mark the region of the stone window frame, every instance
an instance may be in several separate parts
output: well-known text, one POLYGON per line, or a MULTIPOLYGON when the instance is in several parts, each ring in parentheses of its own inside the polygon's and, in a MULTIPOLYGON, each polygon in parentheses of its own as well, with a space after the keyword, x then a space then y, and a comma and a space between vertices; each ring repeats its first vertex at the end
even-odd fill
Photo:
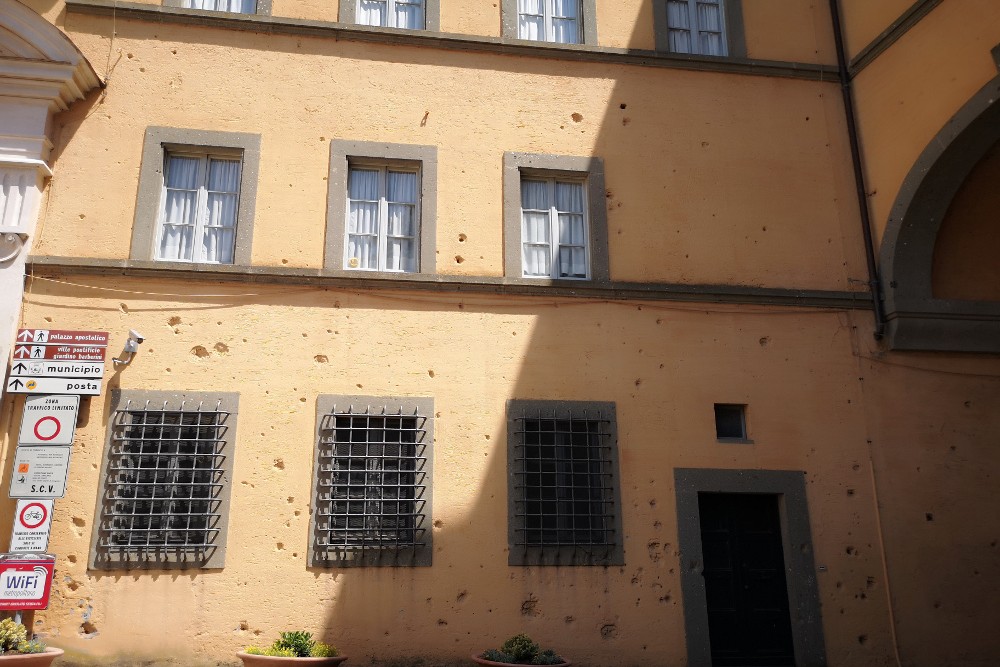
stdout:
POLYGON ((703 563, 699 493, 729 493, 765 494, 778 496, 782 539, 793 641, 795 664, 822 667, 827 664, 806 490, 805 472, 790 470, 729 469, 696 469, 674 468, 681 584, 687 641, 688 663, 691 667, 708 667, 712 665, 703 563))
POLYGON ((186 391, 180 392, 157 390, 112 389, 109 405, 109 418, 100 472, 100 491, 97 495, 88 565, 91 569, 104 571, 131 570, 172 570, 181 569, 204 570, 224 569, 231 502, 240 394, 236 392, 186 391), (117 558, 100 545, 100 533, 104 511, 104 489, 110 473, 110 454, 115 430, 114 415, 119 410, 123 410, 129 402, 177 407, 179 412, 181 404, 193 404, 218 403, 220 409, 228 413, 224 434, 224 455, 222 459, 222 486, 219 498, 217 543, 205 561, 188 561, 180 558, 175 554, 163 553, 159 560, 144 559, 138 556, 134 560, 117 558))
POLYGON ((151 261, 186 268, 192 265, 208 265, 200 262, 181 262, 155 259, 159 221, 164 193, 164 170, 167 154, 171 149, 189 152, 206 153, 216 150, 241 154, 241 178, 236 231, 232 266, 247 266, 251 265, 251 255, 261 152, 261 135, 251 133, 240 133, 172 127, 151 126, 146 129, 143 145, 130 249, 130 259, 151 261))
POLYGON ((620 470, 617 413, 616 403, 603 401, 523 399, 508 399, 506 403, 508 504, 507 514, 508 532, 508 566, 625 566, 624 550, 623 511, 621 500, 621 489, 622 483, 620 470), (516 419, 527 413, 536 413, 543 417, 549 414, 554 416, 565 415, 582 416, 588 412, 609 415, 609 428, 611 479, 609 483, 614 511, 612 530, 615 537, 614 543, 608 546, 606 557, 589 552, 583 547, 529 547, 516 545, 516 505, 518 501, 516 471, 511 462, 515 459, 516 435, 516 419))
POLYGON ((605 284, 610 282, 608 243, 608 219, 605 198, 605 173, 603 160, 598 157, 565 156, 519 152, 505 152, 503 158, 504 277, 521 282, 535 284, 605 284), (585 182, 588 218, 590 279, 567 278, 533 278, 523 277, 522 254, 521 174, 545 178, 562 177, 581 179, 585 182))
POLYGON ((436 270, 436 232, 438 176, 437 171, 437 146, 344 140, 330 141, 330 155, 324 260, 324 267, 328 272, 345 276, 395 278, 416 274, 434 274, 436 270), (389 166, 418 167, 420 176, 419 235, 418 269, 414 272, 390 272, 350 269, 344 267, 344 251, 346 240, 347 210, 347 180, 351 164, 389 166))
POLYGON ((501 0, 501 34, 504 39, 513 39, 528 42, 549 44, 560 47, 573 46, 598 46, 596 11, 596 0, 580 0, 580 11, 582 15, 580 26, 583 39, 575 44, 566 44, 536 40, 523 40, 519 37, 518 0, 501 0))
POLYGON ((406 397, 321 394, 317 396, 314 438, 314 456, 310 497, 313 509, 310 517, 307 562, 310 566, 324 569, 350 567, 430 567, 433 563, 433 464, 435 444, 434 435, 434 399, 430 397, 406 397), (324 418, 334 410, 335 406, 345 404, 351 406, 388 407, 425 416, 425 452, 423 515, 421 523, 413 528, 422 528, 421 538, 422 548, 408 550, 391 550, 364 553, 357 558, 346 559, 334 558, 322 559, 316 548, 321 452, 319 444, 322 433, 324 418))
MULTIPOLYGON (((434 32, 440 32, 440 0, 424 0, 424 19, 425 25, 423 30, 434 32)), ((357 8, 358 0, 339 0, 339 23, 357 25, 357 8)), ((382 29, 399 30, 410 32, 414 29, 379 26, 363 26, 378 30, 382 29)))
MULTIPOLYGON (((725 24, 727 48, 728 54, 724 56, 715 56, 693 53, 676 54, 682 56, 703 57, 729 59, 747 59, 747 52, 744 21, 742 7, 742 0, 722 0, 725 24)), ((660 53, 674 53, 669 46, 669 29, 667 9, 667 0, 653 0, 653 18, 655 50, 660 53)))
MULTIPOLYGON (((217 11, 217 13, 240 15, 249 15, 272 16, 272 0, 256 0, 256 10, 252 14, 240 12, 217 11)), ((181 8, 191 11, 204 12, 217 10, 206 10, 187 7, 183 6, 184 0, 163 0, 163 6, 168 7, 181 8)))

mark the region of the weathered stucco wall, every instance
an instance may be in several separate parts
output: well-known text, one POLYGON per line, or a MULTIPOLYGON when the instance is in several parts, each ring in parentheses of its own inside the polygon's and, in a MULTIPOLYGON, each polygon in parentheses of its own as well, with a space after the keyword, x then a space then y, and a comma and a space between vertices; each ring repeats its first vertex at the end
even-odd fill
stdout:
POLYGON ((989 51, 1000 42, 1000 4, 986 0, 970 0, 959 3, 941 3, 874 61, 860 72, 855 80, 858 126, 862 141, 869 200, 877 242, 881 237, 900 186, 921 153, 955 113, 998 73, 989 51))
POLYGON ((67 282, 33 281, 24 320, 57 328, 111 330, 113 348, 129 327, 147 336, 133 364, 108 379, 105 395, 88 401, 74 447, 70 494, 58 503, 51 551, 59 555, 59 582, 51 609, 37 614, 38 628, 55 644, 95 657, 131 652, 225 658, 246 643, 259 643, 292 626, 314 629, 361 662, 369 657, 460 657, 522 629, 589 665, 684 664, 685 646, 673 481, 674 467, 804 470, 830 664, 883 665, 889 653, 886 604, 869 471, 865 413, 851 317, 847 313, 741 307, 592 302, 578 299, 464 297, 270 286, 233 286, 130 279, 126 287, 116 278, 78 277, 67 282), (86 563, 94 523, 110 389, 235 390, 240 393, 226 566, 218 572, 87 572, 86 563), (316 395, 323 393, 434 397, 435 404, 434 561, 432 568, 319 570, 306 565, 316 395), (617 406, 626 566, 531 568, 506 565, 506 446, 504 401, 513 398, 612 400, 617 406), (752 446, 716 443, 712 406, 716 402, 747 402, 752 446))
MULTIPOLYGON (((90 108, 81 107, 61 118, 60 168, 67 185, 51 192, 39 254, 127 258, 143 134, 150 124, 262 134, 262 151, 253 244, 254 264, 319 268, 323 259, 330 140, 335 138, 438 146, 438 273, 503 276, 502 161, 503 151, 598 156, 605 160, 612 277, 616 280, 755 285, 824 289, 858 289, 850 280, 865 276, 837 84, 740 75, 520 58, 118 21, 114 50, 122 52, 103 100, 90 108), (135 90, 159 90, 135 114, 135 90), (483 69, 492 70, 488 87, 481 86, 483 69), (90 177, 100 179, 101 189, 90 187, 90 177)), ((92 60, 106 57, 110 19, 72 15, 68 27, 92 60)))

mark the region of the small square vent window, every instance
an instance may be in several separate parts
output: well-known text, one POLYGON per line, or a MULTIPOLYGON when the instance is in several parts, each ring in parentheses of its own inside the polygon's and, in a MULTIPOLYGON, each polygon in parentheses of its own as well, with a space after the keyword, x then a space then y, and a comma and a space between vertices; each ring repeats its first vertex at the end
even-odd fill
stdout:
POLYGON ((717 439, 721 441, 735 441, 748 442, 745 415, 746 406, 741 404, 714 404, 717 439))

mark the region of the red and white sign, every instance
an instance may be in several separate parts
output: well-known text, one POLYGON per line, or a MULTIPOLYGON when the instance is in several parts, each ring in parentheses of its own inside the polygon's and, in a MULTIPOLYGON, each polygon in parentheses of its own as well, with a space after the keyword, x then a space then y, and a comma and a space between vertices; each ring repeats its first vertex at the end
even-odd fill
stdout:
POLYGON ((55 557, 48 555, 25 556, 14 554, 0 554, 0 610, 38 610, 47 608, 54 576, 55 557))
POLYGON ((106 347, 108 343, 108 333, 96 331, 75 331, 40 329, 19 329, 15 340, 19 343, 50 344, 69 344, 99 346, 106 347))
POLYGON ((106 347, 89 345, 29 345, 17 344, 14 349, 13 357, 15 361, 26 360, 46 360, 104 362, 106 355, 106 347))
POLYGON ((39 500, 19 499, 17 504, 9 551, 21 553, 25 552, 44 553, 47 549, 51 526, 52 512, 54 501, 50 499, 39 500))
POLYGON ((78 395, 50 395, 48 396, 29 396, 25 401, 18 441, 18 445, 72 445, 75 431, 80 399, 78 395))

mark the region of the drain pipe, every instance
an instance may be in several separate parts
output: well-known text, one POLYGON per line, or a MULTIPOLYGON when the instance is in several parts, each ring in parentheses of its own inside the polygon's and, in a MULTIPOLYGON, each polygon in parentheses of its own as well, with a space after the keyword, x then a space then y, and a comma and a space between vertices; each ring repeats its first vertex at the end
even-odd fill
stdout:
POLYGON ((885 317, 883 308, 881 284, 876 262, 870 215, 868 204, 854 109, 851 81, 845 50, 838 0, 829 0, 837 57, 838 69, 845 112, 858 202, 861 219, 868 274, 868 285, 872 298, 875 323, 874 339, 881 340, 885 332, 885 317))

